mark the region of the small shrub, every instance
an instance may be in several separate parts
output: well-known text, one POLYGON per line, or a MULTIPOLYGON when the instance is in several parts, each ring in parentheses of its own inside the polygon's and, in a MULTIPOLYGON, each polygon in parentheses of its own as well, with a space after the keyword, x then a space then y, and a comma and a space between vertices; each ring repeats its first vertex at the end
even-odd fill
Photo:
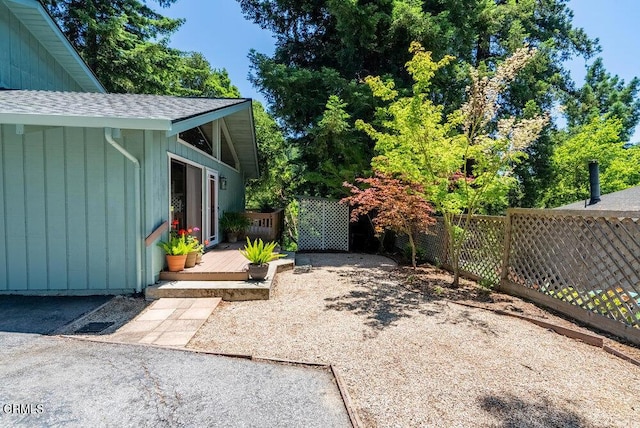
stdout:
MULTIPOLYGON (((424 248, 418 247, 416 247, 416 263, 419 264, 423 264, 428 262, 427 256, 427 252, 424 248)), ((411 260, 412 256, 412 251, 410 245, 406 245, 403 252, 404 257, 408 260, 411 260)))

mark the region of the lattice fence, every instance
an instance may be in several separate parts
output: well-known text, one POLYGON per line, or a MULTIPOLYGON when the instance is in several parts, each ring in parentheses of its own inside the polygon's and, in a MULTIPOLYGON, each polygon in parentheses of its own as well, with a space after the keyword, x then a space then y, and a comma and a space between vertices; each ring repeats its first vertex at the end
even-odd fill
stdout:
POLYGON ((339 201, 333 200, 314 198, 301 198, 298 219, 298 249, 302 251, 319 250, 328 250, 349 251, 349 208, 347 204, 340 204, 339 201))
POLYGON ((488 216, 473 216, 466 231, 466 237, 463 243, 460 258, 460 267, 462 271, 470 273, 491 284, 497 284, 500 279, 502 265, 504 242, 504 217, 488 216))
MULTIPOLYGON (((463 244, 460 259, 460 267, 463 272, 495 284, 499 281, 501 269, 504 240, 504 217, 488 216, 472 216, 466 231, 466 238, 463 244)), ((427 232, 419 234, 416 238, 416 246, 424 251, 428 262, 437 266, 446 266, 451 265, 447 251, 447 237, 443 219, 437 217, 437 222, 429 228, 427 232)), ((403 249, 409 244, 406 236, 401 236, 396 242, 396 246, 403 249)))
MULTIPOLYGON (((467 236, 463 244, 460 263, 461 271, 493 284, 500 283, 501 288, 508 292, 525 297, 551 307, 570 316, 640 344, 640 212, 598 212, 516 209, 510 209, 507 217, 474 216, 466 229, 467 236), (593 317, 594 313, 607 318, 593 317)), ((424 250, 430 263, 450 268, 443 219, 439 218, 437 222, 428 232, 417 237, 417 245, 424 250)), ((409 243, 407 237, 399 237, 395 245, 402 249, 409 243)))
POLYGON ((636 328, 640 328, 640 219, 614 212, 586 214, 582 212, 550 210, 516 210, 510 210, 510 237, 508 266, 505 279, 514 284, 536 291, 636 328))

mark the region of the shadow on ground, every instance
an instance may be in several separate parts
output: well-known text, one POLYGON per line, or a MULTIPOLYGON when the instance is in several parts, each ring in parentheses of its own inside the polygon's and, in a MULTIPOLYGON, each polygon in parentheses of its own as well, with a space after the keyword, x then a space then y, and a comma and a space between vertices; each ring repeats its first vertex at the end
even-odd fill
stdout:
POLYGON ((511 395, 501 396, 489 395, 481 398, 480 403, 481 408, 492 415, 500 421, 500 427, 509 428, 548 428, 546 427, 579 428, 589 426, 580 416, 573 412, 562 409, 556 404, 550 402, 546 399, 543 399, 539 402, 527 402, 517 397, 511 395))
MULTIPOLYGON (((338 297, 325 299, 327 310, 350 311, 367 318, 366 325, 376 329, 383 329, 394 324, 398 320, 418 314, 432 316, 443 313, 446 301, 490 301, 489 290, 481 289, 469 282, 463 280, 458 288, 451 288, 449 275, 433 267, 422 267, 417 270, 401 267, 393 269, 383 268, 374 268, 360 269, 356 266, 351 270, 328 270, 347 279, 358 287, 338 297)), ((495 334, 486 323, 475 320, 469 311, 464 311, 461 317, 452 318, 445 315, 442 322, 456 324, 464 322, 487 333, 495 334)))
POLYGON ((8 295, 0 297, 0 331, 20 333, 51 334, 85 314, 94 310, 109 300, 112 296, 86 296, 80 297, 44 296, 21 296, 8 295))
POLYGON ((63 328, 56 331, 57 334, 73 335, 77 334, 82 335, 99 336, 110 335, 139 315, 150 303, 141 297, 127 296, 115 296, 105 305, 87 315, 76 320, 68 324, 63 328))

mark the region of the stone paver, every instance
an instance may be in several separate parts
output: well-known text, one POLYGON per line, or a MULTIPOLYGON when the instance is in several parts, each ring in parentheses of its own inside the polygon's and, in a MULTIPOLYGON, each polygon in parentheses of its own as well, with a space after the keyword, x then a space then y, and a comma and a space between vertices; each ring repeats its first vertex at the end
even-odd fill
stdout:
POLYGON ((197 331, 208 318, 221 300, 220 298, 162 298, 152 303, 144 312, 114 333, 111 337, 112 340, 131 343, 139 343, 181 347, 185 347, 197 331))

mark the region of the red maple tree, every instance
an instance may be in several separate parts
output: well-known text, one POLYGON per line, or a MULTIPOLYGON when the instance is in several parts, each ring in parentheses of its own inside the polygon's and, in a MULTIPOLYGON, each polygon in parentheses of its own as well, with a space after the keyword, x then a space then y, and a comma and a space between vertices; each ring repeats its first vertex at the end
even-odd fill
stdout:
POLYGON ((415 238, 417 233, 426 231, 427 227, 436 222, 432 216, 433 208, 424 198, 423 188, 420 184, 400 178, 395 178, 376 170, 374 178, 357 178, 356 182, 367 186, 363 189, 344 181, 343 185, 350 190, 351 196, 343 198, 341 202, 349 203, 352 207, 351 216, 351 221, 357 221, 360 216, 371 215, 376 234, 381 234, 385 229, 389 229, 399 234, 407 234, 412 255, 412 266, 416 268, 416 253, 415 238))

